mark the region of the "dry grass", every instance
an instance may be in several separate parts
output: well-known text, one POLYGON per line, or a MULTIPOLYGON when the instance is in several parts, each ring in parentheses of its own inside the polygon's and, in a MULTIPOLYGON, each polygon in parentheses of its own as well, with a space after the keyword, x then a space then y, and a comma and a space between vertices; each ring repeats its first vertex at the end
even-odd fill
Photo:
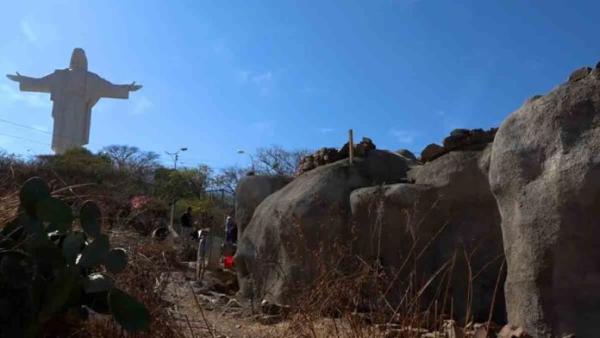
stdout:
MULTIPOLYGON (((330 265, 330 269, 319 277, 316 282, 298 297, 296 302, 283 314, 287 322, 287 326, 280 336, 293 337, 402 337, 408 338, 420 337, 424 334, 438 332, 440 338, 451 337, 450 330, 459 337, 473 337, 475 333, 473 322, 460 325, 452 320, 452 301, 448 295, 449 284, 455 262, 449 261, 441 267, 429 279, 418 284, 416 279, 417 271, 412 271, 401 284, 396 282, 379 267, 370 265, 358 257, 352 272, 347 271, 348 260, 339 260, 337 264, 330 265), (405 294, 399 303, 392 303, 388 301, 387 293, 393 284, 402 289, 396 291, 405 294), (438 286, 434 298, 427 304, 423 304, 422 294, 434 285, 438 286)), ((480 337, 494 337, 499 327, 491 323, 491 311, 487 322, 478 324, 480 337), (487 331, 486 335, 481 335, 482 330, 487 331)), ((495 288, 501 287, 499 278, 495 288)), ((472 282, 467 287, 471 288, 472 282)))
MULTIPOLYGON (((491 286, 494 297, 487 316, 478 326, 478 337, 494 337, 499 328, 491 321, 496 300, 495 296, 500 288, 504 266, 499 257, 481 266, 472 266, 473 258, 481 248, 479 244, 472 248, 459 247, 432 271, 424 269, 424 259, 446 227, 443 223, 431 238, 421 239, 415 237, 407 249, 400 264, 394 268, 383 266, 377 258, 369 260, 354 254, 347 243, 333 243, 327 246, 334 248, 325 259, 318 250, 312 251, 313 260, 317 266, 310 269, 319 272, 314 282, 304 287, 289 308, 284 308, 283 318, 287 320, 287 326, 280 336, 295 337, 419 337, 426 333, 436 334, 440 337, 473 337, 476 331, 473 319, 474 286, 482 271, 498 264, 496 284, 491 286), (458 322, 452 321, 457 317, 453 290, 460 286, 453 285, 458 279, 464 290, 466 308, 458 322)), ((383 215, 383 199, 377 199, 371 207, 370 218, 373 223, 371 236, 378 258, 381 244, 383 215)), ((407 212, 405 223, 418 230, 425 217, 416 217, 414 213, 407 212)), ((297 236, 303 239, 302 226, 297 236)), ((259 290, 258 294, 269 294, 264 290, 259 290)), ((436 200, 430 209, 435 207, 436 200)))
POLYGON ((19 200, 17 192, 6 192, 4 196, 0 196, 0 226, 3 226, 10 221, 16 216, 19 205, 19 200))
POLYGON ((108 316, 98 316, 82 323, 82 326, 72 337, 138 337, 177 338, 186 336, 182 333, 181 327, 169 310, 172 305, 164 300, 165 290, 169 282, 170 273, 181 266, 173 249, 168 244, 141 238, 133 233, 121 233, 111 235, 111 241, 125 246, 129 254, 129 264, 126 270, 117 276, 117 286, 123 289, 145 304, 149 311, 152 319, 150 329, 145 332, 133 334, 126 333, 108 316))

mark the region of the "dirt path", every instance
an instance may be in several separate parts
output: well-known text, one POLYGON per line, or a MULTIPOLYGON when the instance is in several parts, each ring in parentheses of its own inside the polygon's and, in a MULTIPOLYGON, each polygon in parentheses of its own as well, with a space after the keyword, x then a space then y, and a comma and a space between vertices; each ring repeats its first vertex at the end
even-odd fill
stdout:
POLYGON ((166 290, 166 300, 172 304, 171 311, 172 315, 180 325, 180 330, 186 337, 251 338, 282 337, 367 337, 371 338, 382 337, 433 337, 437 338, 466 337, 487 337, 485 333, 476 333, 477 329, 471 329, 467 334, 463 334, 461 330, 453 326, 449 327, 438 333, 432 333, 415 328, 387 326, 385 330, 376 325, 360 325, 357 321, 347 318, 343 320, 327 318, 297 318, 284 321, 277 320, 272 323, 264 323, 267 317, 259 312, 258 307, 253 311, 251 304, 242 302, 236 298, 235 274, 231 271, 221 270, 207 272, 202 283, 198 283, 194 279, 195 273, 191 263, 182 271, 172 272, 166 290))
POLYGON ((206 272, 203 283, 199 283, 194 280, 194 270, 189 268, 184 271, 172 273, 166 291, 166 300, 172 304, 172 313, 181 326, 181 331, 188 337, 227 337, 231 338, 276 337, 286 336, 289 326, 286 322, 270 325, 263 325, 257 321, 257 316, 252 314, 250 304, 242 304, 234 295, 235 290, 227 290, 223 282, 235 277, 231 272, 206 272), (215 289, 230 292, 216 292, 215 289))

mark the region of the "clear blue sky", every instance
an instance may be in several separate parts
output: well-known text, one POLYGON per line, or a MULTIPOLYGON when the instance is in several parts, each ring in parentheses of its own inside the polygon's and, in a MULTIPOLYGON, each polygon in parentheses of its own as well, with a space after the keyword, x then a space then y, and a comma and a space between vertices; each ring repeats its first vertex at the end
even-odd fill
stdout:
MULTIPOLYGON (((462 0, 260 1, 18 1, 3 2, 0 26, 0 72, 39 76, 67 66, 73 47, 85 48, 91 70, 114 83, 128 83, 134 80, 145 86, 127 101, 103 99, 95 106, 89 149, 96 150, 108 144, 127 144, 162 153, 186 145, 190 150, 181 157, 186 166, 202 162, 217 167, 248 163, 248 159, 235 151, 277 144, 287 148, 314 148, 343 145, 348 128, 354 128, 356 137, 370 136, 381 149, 408 148, 418 153, 428 143, 439 142, 454 128, 496 127, 529 96, 544 93, 565 80, 573 69, 600 61, 600 0, 462 0)), ((0 135, 0 147, 19 154, 49 153, 51 124, 49 95, 17 92, 17 85, 2 76, 0 83, 0 118, 31 127, 21 128, 0 121, 0 133, 24 139, 0 135)))

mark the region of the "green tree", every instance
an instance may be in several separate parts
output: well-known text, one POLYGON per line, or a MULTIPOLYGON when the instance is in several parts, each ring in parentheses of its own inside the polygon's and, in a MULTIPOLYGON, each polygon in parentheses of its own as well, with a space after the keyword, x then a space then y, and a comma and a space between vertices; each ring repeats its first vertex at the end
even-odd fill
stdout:
POLYGON ((111 174, 113 170, 113 164, 110 158, 103 154, 95 155, 84 147, 69 149, 65 154, 59 155, 39 156, 37 164, 48 168, 56 172, 61 178, 64 177, 72 181, 72 183, 91 182, 100 182, 111 174))
POLYGON ((155 194, 167 200, 177 200, 183 198, 200 198, 205 195, 206 190, 210 183, 212 174, 212 170, 208 166, 202 165, 196 168, 186 168, 175 170, 162 167, 157 169, 154 176, 155 194))

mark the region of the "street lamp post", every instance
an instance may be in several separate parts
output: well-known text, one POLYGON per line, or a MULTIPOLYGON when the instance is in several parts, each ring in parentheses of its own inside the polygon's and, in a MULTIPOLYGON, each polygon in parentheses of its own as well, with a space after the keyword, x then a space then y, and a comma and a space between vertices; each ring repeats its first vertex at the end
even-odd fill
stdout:
MULTIPOLYGON (((169 222, 170 232, 175 236, 177 236, 177 234, 174 230, 174 223, 175 209, 176 199, 174 196, 171 202, 170 224, 169 222)), ((166 152, 167 156, 168 155, 172 158, 173 162, 173 166, 174 170, 177 170, 177 163, 179 159, 179 154, 188 150, 188 148, 187 147, 183 147, 178 150, 179 151, 173 152, 166 152)))
POLYGON ((255 170, 254 159, 252 155, 253 154, 248 153, 244 150, 242 149, 240 149, 236 152, 239 154, 247 154, 249 156, 251 163, 251 171, 254 172, 255 170))

